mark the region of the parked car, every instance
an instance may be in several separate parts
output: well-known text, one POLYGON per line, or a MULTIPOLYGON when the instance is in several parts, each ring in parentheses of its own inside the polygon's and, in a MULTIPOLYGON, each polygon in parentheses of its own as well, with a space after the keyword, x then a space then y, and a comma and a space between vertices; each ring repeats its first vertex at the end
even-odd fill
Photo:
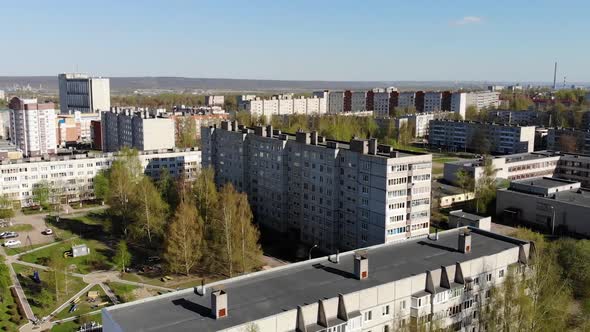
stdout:
POLYGON ((48 228, 46 229, 42 232, 42 234, 47 235, 52 235, 53 233, 52 229, 48 228))
POLYGON ((18 233, 14 232, 3 232, 1 233, 0 234, 0 239, 5 239, 18 237, 18 233))
POLYGON ((4 244, 5 247, 12 247, 21 245, 21 241, 19 240, 7 240, 9 241, 5 241, 4 244))

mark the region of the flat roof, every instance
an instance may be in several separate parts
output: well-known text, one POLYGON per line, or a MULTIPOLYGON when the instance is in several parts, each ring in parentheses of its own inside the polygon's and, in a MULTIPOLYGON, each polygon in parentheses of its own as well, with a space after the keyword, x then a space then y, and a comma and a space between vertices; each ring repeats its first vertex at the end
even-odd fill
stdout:
POLYGON ((554 199, 558 201, 579 205, 590 207, 590 191, 583 190, 579 190, 563 191, 554 194, 554 199))
POLYGON ((474 214, 468 213, 461 210, 455 210, 457 211, 452 211, 451 210, 450 215, 460 217, 460 218, 469 220, 474 221, 478 221, 482 219, 489 218, 485 216, 481 216, 474 214))
POLYGON ((439 238, 436 242, 425 237, 394 244, 384 244, 368 248, 369 270, 369 277, 361 282, 353 277, 353 252, 342 253, 338 264, 329 262, 325 257, 272 269, 207 285, 207 293, 204 297, 196 294, 192 288, 158 296, 153 298, 119 305, 103 309, 103 315, 108 315, 125 331, 216 331, 243 324, 294 309, 301 305, 315 303, 320 299, 337 297, 339 293, 346 294, 431 271, 462 262, 495 254, 516 247, 527 242, 472 228, 472 251, 468 254, 457 252, 457 241, 460 228, 439 233, 439 238), (210 316, 210 293, 213 286, 222 286, 227 293, 228 299, 228 317, 216 320, 210 316))
POLYGON ((544 177, 540 178, 534 178, 522 180, 512 181, 519 184, 526 185, 534 187, 547 188, 547 189, 575 183, 577 183, 576 181, 572 181, 558 178, 544 177))

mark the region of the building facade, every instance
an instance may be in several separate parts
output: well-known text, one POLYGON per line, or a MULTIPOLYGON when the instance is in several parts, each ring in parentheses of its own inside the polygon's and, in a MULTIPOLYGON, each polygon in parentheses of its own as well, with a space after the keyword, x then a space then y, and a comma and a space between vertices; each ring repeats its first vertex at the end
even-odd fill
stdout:
POLYGON ((203 165, 215 168, 218 186, 230 181, 238 190, 247 192, 253 212, 262 225, 283 233, 292 234, 304 243, 317 245, 327 253, 342 248, 356 248, 368 245, 389 242, 427 234, 430 214, 430 197, 431 155, 400 152, 383 145, 378 145, 376 140, 353 140, 349 143, 326 140, 315 133, 300 132, 295 135, 281 133, 269 127, 244 128, 235 122, 223 122, 221 128, 202 128, 203 165))
POLYGON ((56 112, 54 103, 38 103, 36 99, 23 99, 16 97, 11 99, 9 106, 10 110, 9 116, 10 128, 10 141, 26 156, 37 156, 56 153, 57 148, 56 135, 56 112))
POLYGON ((492 123, 484 123, 469 121, 443 120, 433 120, 430 122, 429 137, 429 144, 434 147, 442 148, 451 151, 477 151, 487 148, 491 153, 506 154, 510 154, 528 152, 534 152, 535 126, 500 125, 492 123))
POLYGON ((151 116, 147 111, 136 112, 130 109, 111 109, 111 111, 105 112, 101 112, 101 144, 103 152, 114 152, 119 150, 124 147, 134 148, 140 151, 149 150, 171 149, 175 147, 175 123, 172 117, 151 116))
POLYGON ((496 110, 494 111, 490 111, 487 113, 488 121, 493 122, 505 124, 529 125, 542 126, 547 122, 547 112, 536 111, 532 110, 524 110, 520 111, 512 110, 496 110))
POLYGON ((225 100, 224 96, 222 95, 207 95, 209 96, 205 96, 205 105, 208 106, 224 106, 225 100))
POLYGON ((101 111, 106 111, 110 109, 110 82, 108 78, 96 77, 91 77, 84 74, 74 73, 58 74, 59 87, 60 105, 61 114, 69 114, 78 111, 82 113, 95 113, 101 111))
POLYGON ((534 253, 531 243, 474 228, 461 228, 440 233, 435 237, 410 240, 402 243, 378 245, 362 251, 344 253, 288 265, 171 293, 106 308, 102 310, 103 331, 107 332, 142 331, 215 331, 238 332, 248 331, 271 332, 302 331, 345 332, 430 331, 433 327, 464 332, 484 330, 484 324, 479 322, 480 314, 490 302, 492 288, 500 286, 510 273, 521 276, 529 271, 528 265, 534 253))
POLYGON ((566 152, 574 152, 586 154, 590 154, 590 129, 586 130, 573 129, 569 128, 549 128, 547 135, 547 149, 566 152))
POLYGON ((546 177, 528 180, 513 181, 509 188, 497 190, 496 201, 496 214, 509 222, 523 223, 542 228, 553 234, 571 233, 587 237, 590 237, 590 223, 587 218, 590 213, 590 192, 582 189, 579 182, 546 177))
MULTIPOLYGON (((94 198, 93 178, 102 170, 108 169, 118 155, 111 153, 100 153, 66 156, 36 157, 18 160, 8 160, 0 161, 0 194, 19 204, 24 207, 34 205, 33 190, 38 183, 45 180, 50 186, 61 189, 61 199, 64 203, 90 199, 94 198)), ((200 167, 201 161, 201 152, 193 149, 177 150, 145 151, 139 154, 139 159, 146 175, 157 179, 162 169, 167 169, 173 177, 182 177, 188 180, 194 179, 200 167)))
POLYGON ((245 110, 255 116, 265 116, 268 120, 274 115, 291 115, 295 114, 316 115, 326 114, 328 108, 326 98, 316 96, 308 97, 302 96, 295 98, 290 94, 278 95, 273 96, 269 99, 264 99, 257 97, 251 100, 243 101, 245 106, 245 110))
POLYGON ((91 123, 93 121, 100 121, 100 114, 96 113, 82 113, 77 111, 72 114, 61 114, 57 115, 57 144, 64 147, 69 143, 88 143, 92 142, 91 123))

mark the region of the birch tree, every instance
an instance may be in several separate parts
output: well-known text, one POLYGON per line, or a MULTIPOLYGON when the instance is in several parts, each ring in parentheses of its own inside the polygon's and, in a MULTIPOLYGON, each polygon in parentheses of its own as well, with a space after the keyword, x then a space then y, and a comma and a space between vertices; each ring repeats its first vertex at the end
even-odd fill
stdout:
POLYGON ((149 178, 142 176, 137 185, 134 187, 135 191, 133 197, 133 223, 131 229, 132 236, 137 239, 143 239, 147 238, 149 244, 152 244, 153 236, 161 236, 163 233, 167 211, 167 206, 154 185, 149 178))
POLYGON ((176 273, 182 273, 189 275, 194 266, 198 263, 202 255, 203 222, 198 211, 192 202, 182 201, 177 208, 173 221, 170 224, 166 236, 164 257, 170 270, 176 273))

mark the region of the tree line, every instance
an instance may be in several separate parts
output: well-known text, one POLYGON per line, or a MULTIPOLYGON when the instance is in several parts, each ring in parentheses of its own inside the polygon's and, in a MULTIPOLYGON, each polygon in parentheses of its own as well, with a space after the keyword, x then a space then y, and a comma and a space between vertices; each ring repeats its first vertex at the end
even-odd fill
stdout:
POLYGON ((114 258, 116 265, 123 270, 132 262, 131 249, 161 252, 169 272, 189 275, 196 272, 229 276, 252 271, 260 266, 262 253, 259 243, 259 230, 253 222, 253 216, 245 194, 237 192, 231 184, 225 184, 218 190, 214 181, 214 172, 210 169, 203 169, 194 181, 188 182, 182 179, 175 179, 164 169, 156 182, 143 174, 136 150, 124 150, 113 163, 111 168, 97 175, 95 179, 95 189, 97 197, 104 200, 109 206, 107 211, 110 221, 107 229, 114 236, 120 239, 114 258))

